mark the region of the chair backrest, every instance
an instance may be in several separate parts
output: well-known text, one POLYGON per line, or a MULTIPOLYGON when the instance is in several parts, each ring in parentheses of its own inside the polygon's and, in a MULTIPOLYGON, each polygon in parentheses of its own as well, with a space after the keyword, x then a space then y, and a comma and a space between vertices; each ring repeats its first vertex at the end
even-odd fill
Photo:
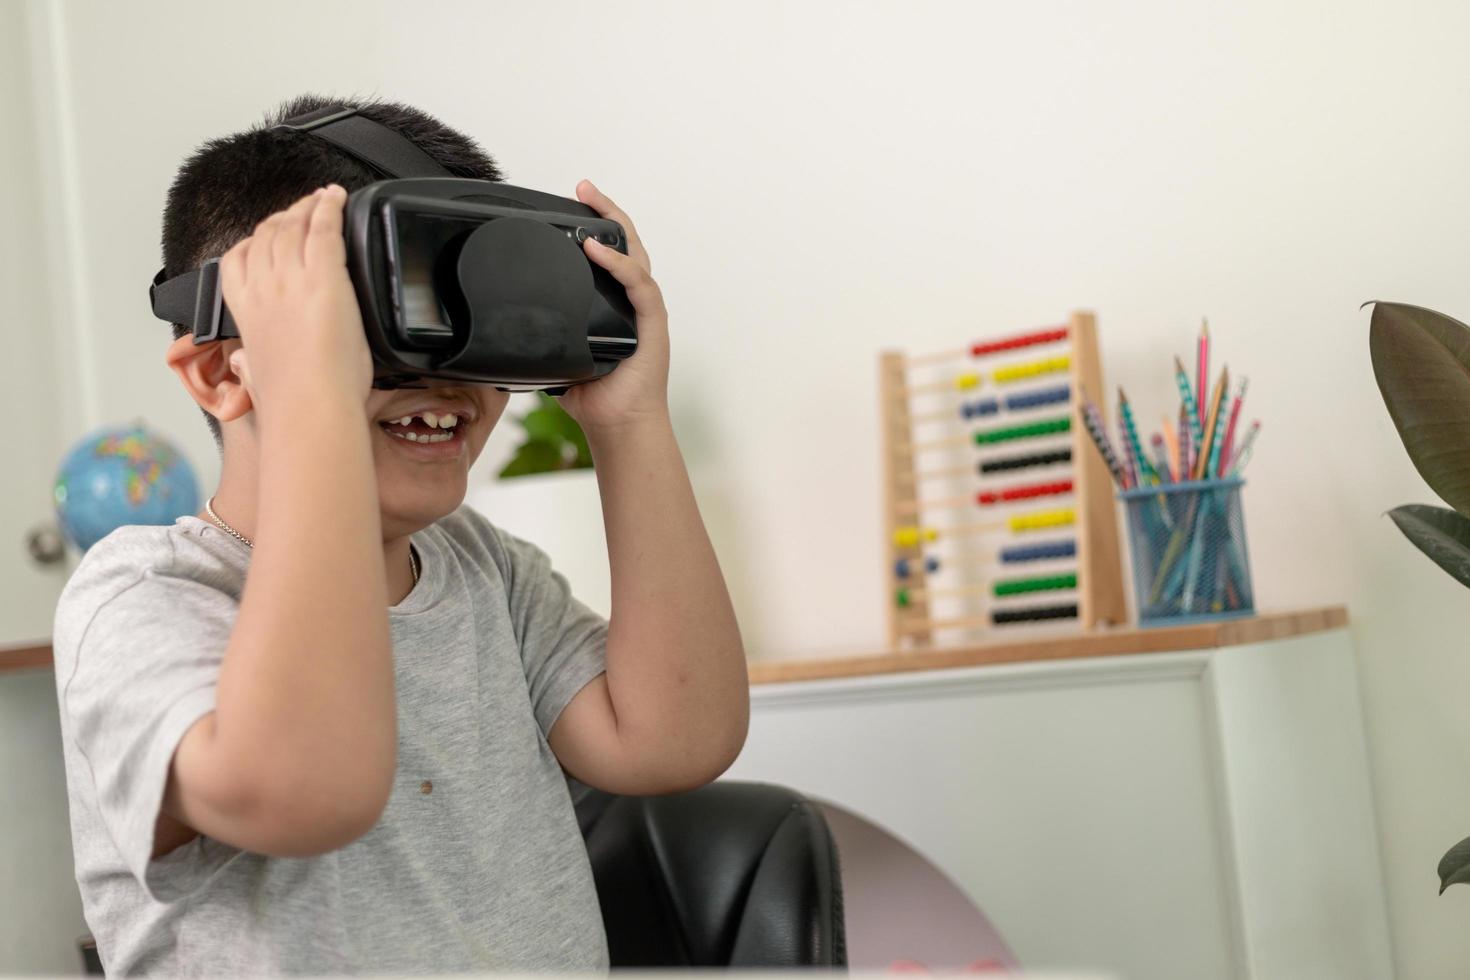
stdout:
POLYGON ((721 780, 689 792, 651 797, 615 797, 573 781, 573 796, 600 898, 612 967, 846 967, 846 952, 839 861, 835 845, 820 809, 793 790, 772 784, 721 780))
POLYGON ((101 976, 105 974, 94 938, 89 934, 78 939, 78 946, 83 962, 83 975, 92 976, 92 975, 101 976))

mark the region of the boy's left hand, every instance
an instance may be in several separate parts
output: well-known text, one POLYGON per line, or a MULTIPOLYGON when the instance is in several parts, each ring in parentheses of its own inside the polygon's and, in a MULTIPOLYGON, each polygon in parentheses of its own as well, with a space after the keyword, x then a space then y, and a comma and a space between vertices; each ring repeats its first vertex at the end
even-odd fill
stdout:
POLYGON ((668 316, 660 288, 650 275, 650 259, 629 216, 588 180, 583 180, 576 186, 577 197, 603 217, 619 222, 627 238, 628 255, 587 238, 583 244, 584 253, 622 284, 635 311, 638 345, 635 354, 620 363, 611 373, 595 381, 571 387, 560 399, 561 404, 585 431, 618 427, 631 422, 666 419, 669 353, 668 316))

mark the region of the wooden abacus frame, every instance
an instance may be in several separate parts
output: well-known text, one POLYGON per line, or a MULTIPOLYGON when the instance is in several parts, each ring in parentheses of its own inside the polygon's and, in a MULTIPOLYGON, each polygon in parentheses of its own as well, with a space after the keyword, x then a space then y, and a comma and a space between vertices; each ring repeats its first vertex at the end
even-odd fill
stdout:
MULTIPOLYGON (((885 553, 889 560, 885 578, 889 646, 896 649, 906 644, 927 648, 939 629, 995 629, 990 617, 931 618, 922 535, 901 543, 899 530, 922 522, 919 472, 914 457, 924 447, 916 439, 909 370, 972 355, 969 349, 915 357, 890 349, 879 354, 879 381, 884 470, 885 553), (917 596, 902 609, 894 599, 894 571, 901 559, 907 559, 910 573, 904 584, 917 596)), ((1094 313, 1073 312, 1066 325, 1043 334, 1051 339, 1043 342, 1064 344, 1068 361, 1069 392, 1066 405, 1070 418, 1070 470, 1075 517, 1077 620, 1083 630, 1127 622, 1126 600, 1111 477, 1103 460, 1091 447, 1079 414, 1083 391, 1098 399, 1103 389, 1094 313)), ((1001 341, 996 352, 1014 350, 1031 343, 1006 347, 1001 341)))

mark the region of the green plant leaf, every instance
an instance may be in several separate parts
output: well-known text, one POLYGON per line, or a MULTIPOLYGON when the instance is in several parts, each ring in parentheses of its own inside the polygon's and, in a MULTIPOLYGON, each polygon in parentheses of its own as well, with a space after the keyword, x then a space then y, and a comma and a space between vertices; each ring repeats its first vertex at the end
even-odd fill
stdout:
POLYGON ((1439 863, 1438 872, 1441 882, 1440 895, 1451 885, 1459 883, 1470 884, 1470 838, 1466 838, 1455 845, 1446 853, 1439 863))
POLYGON ((1370 324, 1370 352, 1377 384, 1412 462, 1428 485, 1447 503, 1462 514, 1470 514, 1470 327, 1437 312, 1403 304, 1376 302, 1370 324))
POLYGON ((530 437, 553 441, 563 441, 578 445, 586 445, 585 436, 577 423, 561 406, 555 399, 542 392, 537 392, 539 405, 520 419, 530 437))
POLYGON ((512 458, 498 474, 502 478, 529 475, 560 470, 566 467, 559 447, 552 442, 541 440, 530 440, 517 449, 512 458))
POLYGON ((527 413, 521 420, 529 438, 559 444, 565 440, 560 421, 554 414, 543 408, 537 408, 527 413))
POLYGON ((592 468, 593 464, 586 438, 580 427, 555 399, 542 391, 537 391, 537 408, 517 418, 526 432, 527 441, 517 449, 512 459, 499 473, 501 478, 562 470, 592 468))
POLYGON ((1470 586, 1470 520, 1461 514, 1446 508, 1427 505, 1411 504, 1394 508, 1388 514, 1406 537, 1427 556, 1463 585, 1470 586))

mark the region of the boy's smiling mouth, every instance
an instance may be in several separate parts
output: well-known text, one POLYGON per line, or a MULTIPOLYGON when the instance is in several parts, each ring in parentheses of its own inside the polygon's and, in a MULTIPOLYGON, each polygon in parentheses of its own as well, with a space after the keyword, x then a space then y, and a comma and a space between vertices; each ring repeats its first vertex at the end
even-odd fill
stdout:
POLYGON ((463 445, 465 428, 476 420, 477 414, 472 408, 462 404, 451 404, 440 401, 433 404, 421 404, 396 408, 390 416, 376 420, 378 427, 389 436, 391 440, 409 450, 418 458, 441 458, 458 455, 463 445))
POLYGON ((380 426, 392 436, 412 442, 431 443, 445 442, 452 439, 460 421, 459 415, 452 412, 439 415, 431 411, 425 411, 411 415, 406 415, 394 420, 386 420, 379 422, 380 426))

